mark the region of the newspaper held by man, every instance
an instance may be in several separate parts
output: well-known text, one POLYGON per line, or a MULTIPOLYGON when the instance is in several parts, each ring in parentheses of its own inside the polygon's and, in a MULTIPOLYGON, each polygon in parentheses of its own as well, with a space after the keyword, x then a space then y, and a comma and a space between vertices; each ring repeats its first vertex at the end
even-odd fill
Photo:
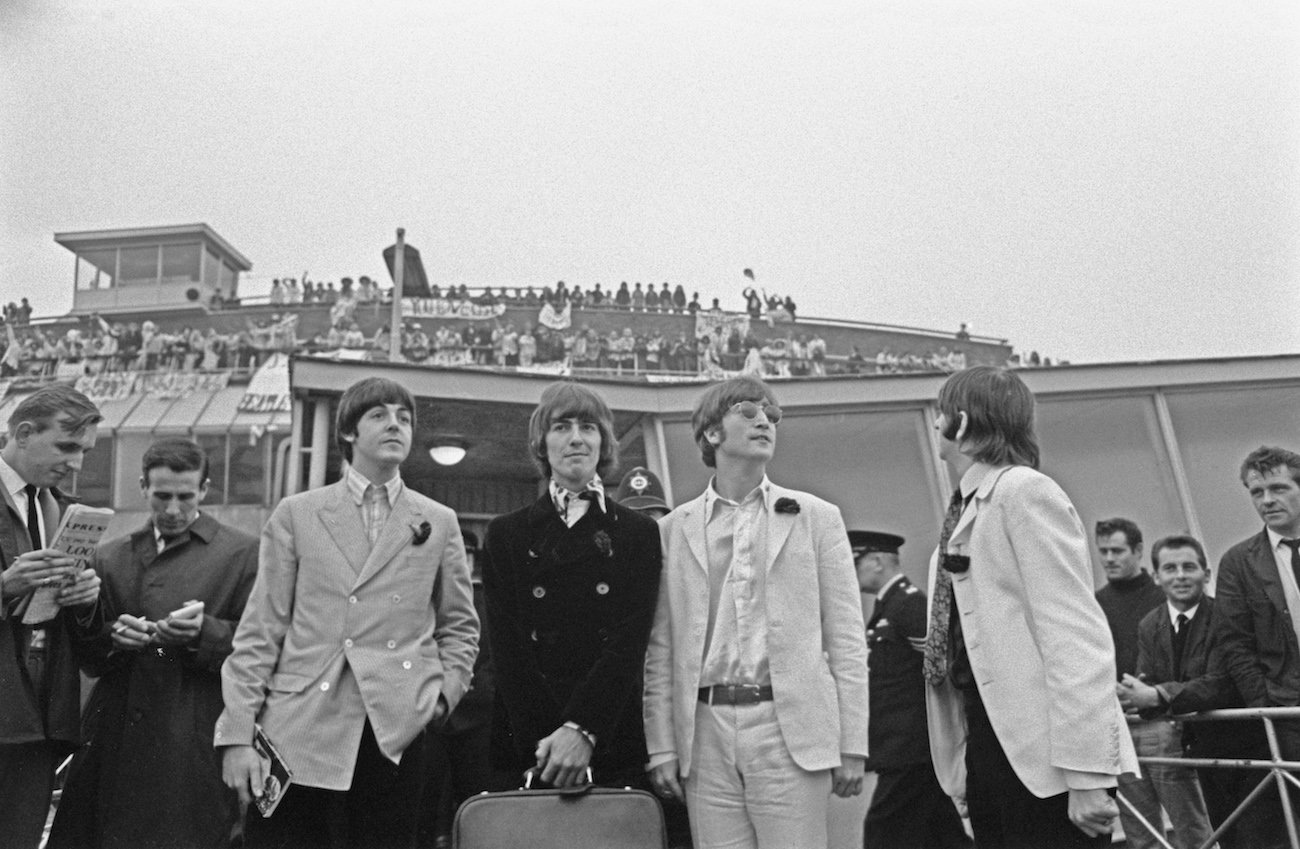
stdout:
MULTIPOLYGON (((75 572, 85 569, 114 514, 113 509, 92 507, 80 504, 67 506, 50 547, 76 560, 75 572)), ((23 624, 34 624, 49 621, 57 615, 59 608, 57 597, 61 589, 75 580, 72 573, 61 583, 37 587, 22 617, 23 624)))

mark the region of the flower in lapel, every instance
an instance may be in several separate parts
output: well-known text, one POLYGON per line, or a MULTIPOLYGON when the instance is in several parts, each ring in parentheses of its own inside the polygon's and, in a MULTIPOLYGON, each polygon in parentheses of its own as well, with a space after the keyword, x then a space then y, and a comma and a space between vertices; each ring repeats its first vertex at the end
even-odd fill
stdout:
POLYGON ((413 536, 412 544, 415 546, 420 546, 428 540, 431 534, 432 530, 430 522, 426 520, 417 525, 412 524, 413 536))
POLYGON ((595 532, 593 536, 593 541, 598 550, 607 557, 613 558, 612 541, 608 533, 602 529, 595 532))
POLYGON ((970 557, 966 555, 946 553, 942 554, 940 561, 942 568, 953 574, 961 574, 967 572, 970 567, 970 557))
POLYGON ((776 500, 774 507, 775 513, 784 514, 796 515, 800 513, 800 505, 795 499, 787 497, 781 497, 776 500))

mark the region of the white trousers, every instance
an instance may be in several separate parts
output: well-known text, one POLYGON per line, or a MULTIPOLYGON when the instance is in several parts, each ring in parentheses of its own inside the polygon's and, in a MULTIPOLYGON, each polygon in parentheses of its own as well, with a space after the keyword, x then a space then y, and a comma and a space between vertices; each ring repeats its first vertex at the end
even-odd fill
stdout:
POLYGON ((793 760, 783 740, 772 700, 758 704, 734 706, 697 703, 692 765, 684 787, 695 849, 818 849, 827 845, 827 812, 832 783, 830 770, 810 772, 800 768, 793 760))

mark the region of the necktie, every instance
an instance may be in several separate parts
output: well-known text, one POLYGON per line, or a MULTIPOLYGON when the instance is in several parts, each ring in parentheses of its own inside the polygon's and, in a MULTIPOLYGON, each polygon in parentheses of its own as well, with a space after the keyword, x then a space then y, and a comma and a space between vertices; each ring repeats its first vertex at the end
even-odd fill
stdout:
POLYGON ((1174 681, 1182 681, 1182 662, 1187 636, 1187 628, 1189 621, 1185 614, 1179 613, 1176 618, 1172 640, 1174 681))
POLYGON ((27 498, 27 527, 32 550, 38 550, 44 548, 41 536, 39 517, 40 512, 37 486, 27 484, 24 488, 27 498))
POLYGON ((1298 586, 1300 586, 1300 539, 1283 539, 1281 543, 1291 549, 1291 557, 1290 559, 1292 571, 1298 586))
MULTIPOLYGON (((952 594, 952 575, 940 565, 937 569, 932 601, 930 621, 925 644, 923 670, 926 681, 934 686, 940 684, 947 674, 949 666, 949 647, 952 594)), ((964 508, 964 501, 960 488, 956 488, 950 501, 941 532, 939 547, 940 558, 947 553, 948 543, 964 508)))

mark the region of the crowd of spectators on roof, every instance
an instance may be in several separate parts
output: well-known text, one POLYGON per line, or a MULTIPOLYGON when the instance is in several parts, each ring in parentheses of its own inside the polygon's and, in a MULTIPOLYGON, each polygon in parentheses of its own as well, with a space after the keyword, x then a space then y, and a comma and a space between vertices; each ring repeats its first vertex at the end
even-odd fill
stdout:
MULTIPOLYGON (((707 374, 743 371, 766 377, 953 372, 967 367, 967 354, 959 347, 896 352, 887 347, 864 356, 855 345, 847 351, 829 351, 826 340, 815 330, 758 336, 735 329, 699 337, 630 324, 599 331, 575 317, 571 326, 559 331, 537 322, 409 320, 402 324, 400 350, 403 361, 436 365, 473 365, 507 368, 563 368, 579 374, 641 375, 662 373, 707 374)), ((391 304, 392 290, 366 275, 334 282, 312 282, 305 273, 299 278, 275 278, 265 302, 285 313, 247 319, 245 328, 232 332, 190 327, 162 330, 152 321, 110 323, 96 316, 74 328, 30 326, 32 309, 27 298, 3 306, 7 338, 0 338, 0 376, 55 376, 61 365, 80 364, 86 374, 120 371, 256 369, 273 352, 320 353, 347 351, 371 360, 387 359, 392 346, 387 324, 370 336, 362 332, 358 308, 391 304), (329 305, 329 329, 308 339, 297 335, 298 314, 289 307, 314 304, 329 305)), ((688 297, 683 285, 622 283, 607 290, 598 282, 588 290, 559 281, 555 286, 493 287, 429 286, 430 297, 490 306, 533 308, 623 310, 636 313, 724 313, 717 298, 703 308, 698 291, 688 297)), ((795 321, 795 301, 749 287, 742 292, 752 327, 795 321)), ((1051 366, 1053 361, 1034 352, 1009 358, 1012 367, 1051 366)), ((241 304, 216 293, 210 307, 229 310, 241 304)), ((971 337, 965 323, 956 334, 958 345, 971 337)))

